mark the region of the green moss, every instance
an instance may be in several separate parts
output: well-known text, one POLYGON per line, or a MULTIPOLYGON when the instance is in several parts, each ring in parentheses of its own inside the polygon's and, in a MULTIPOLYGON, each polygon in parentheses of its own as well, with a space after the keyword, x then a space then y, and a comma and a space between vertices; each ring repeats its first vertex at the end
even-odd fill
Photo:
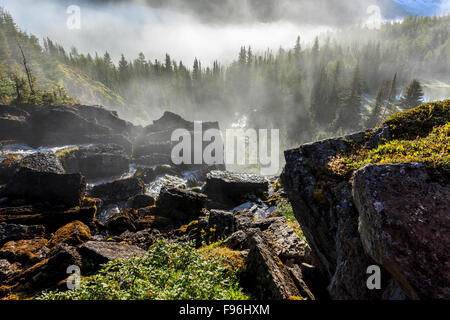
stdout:
POLYGON ((331 173, 341 176, 349 176, 356 170, 367 164, 402 163, 420 162, 431 168, 436 168, 450 170, 450 100, 424 104, 418 107, 395 115, 381 125, 388 125, 391 131, 392 139, 373 149, 369 149, 362 145, 358 148, 354 149, 348 154, 340 154, 335 157, 331 158, 328 164, 328 168, 331 173))
POLYGON ((435 127, 445 125, 450 119, 450 100, 443 100, 445 101, 437 102, 427 103, 410 110, 396 114, 391 117, 381 125, 388 125, 393 139, 410 140, 416 139, 418 137, 426 137, 435 127))
POLYGON ((57 158, 60 160, 64 159, 67 155, 74 151, 80 150, 79 149, 79 147, 72 147, 74 148, 69 148, 61 150, 56 153, 57 158))

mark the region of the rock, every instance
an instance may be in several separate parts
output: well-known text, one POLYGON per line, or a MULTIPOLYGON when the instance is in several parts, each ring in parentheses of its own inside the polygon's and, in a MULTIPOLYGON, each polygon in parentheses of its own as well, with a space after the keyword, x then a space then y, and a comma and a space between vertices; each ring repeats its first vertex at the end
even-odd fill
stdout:
POLYGON ((171 166, 169 165, 158 165, 154 170, 155 177, 156 176, 161 176, 168 175, 177 177, 182 175, 171 166))
POLYGON ((134 176, 134 178, 138 178, 142 180, 145 184, 148 184, 155 180, 156 176, 154 169, 150 168, 138 168, 135 173, 134 176))
POLYGON ((214 241, 215 241, 231 234, 235 231, 234 220, 234 214, 230 212, 223 211, 217 210, 211 210, 209 216, 208 225, 209 229, 215 229, 214 236, 214 241))
POLYGON ((92 237, 89 227, 83 223, 79 221, 74 221, 62 227, 55 232, 50 241, 50 246, 54 247, 63 243, 73 246, 77 246, 85 242, 89 241, 92 237))
POLYGON ((49 146, 54 145, 71 145, 95 143, 115 143, 123 146, 127 152, 131 152, 132 144, 127 138, 132 129, 132 125, 118 118, 116 113, 97 107, 75 105, 71 106, 63 105, 52 106, 37 108, 32 112, 29 120, 31 127, 32 136, 30 138, 32 145, 39 146, 45 145, 49 146))
POLYGON ((24 239, 28 239, 43 238, 45 231, 44 226, 40 225, 31 225, 5 224, 0 224, 0 245, 10 241, 12 241, 24 239))
POLYGON ((5 283, 7 285, 14 285, 14 292, 22 296, 29 297, 34 295, 45 289, 51 289, 56 287, 58 283, 68 277, 67 268, 70 266, 77 266, 81 268, 82 266, 81 256, 77 253, 76 249, 65 244, 63 244, 53 249, 51 257, 43 260, 22 272, 5 283))
POLYGON ((90 192, 90 195, 94 197, 101 198, 106 204, 116 202, 125 201, 132 197, 137 195, 141 195, 145 194, 145 186, 141 179, 133 178, 129 178, 127 179, 117 180, 113 182, 100 185, 94 186, 90 192))
POLYGON ((155 204, 155 200, 152 196, 146 195, 136 195, 128 200, 127 205, 127 207, 134 209, 139 209, 147 207, 152 206, 155 204))
POLYGON ((137 146, 134 151, 133 155, 136 157, 140 157, 153 154, 163 154, 170 155, 171 153, 172 147, 172 143, 169 141, 165 142, 154 142, 143 145, 137 146))
POLYGON ((26 156, 21 159, 17 156, 13 155, 1 155, 2 160, 0 164, 0 184, 7 184, 15 175, 19 171, 21 167, 26 167, 32 169, 36 171, 49 172, 60 174, 64 174, 65 172, 61 164, 53 152, 37 152, 26 156))
POLYGON ((315 300, 316 299, 314 295, 308 287, 304 280, 303 279, 302 271, 300 267, 297 265, 292 266, 294 267, 288 267, 291 277, 299 290, 302 297, 307 298, 311 300, 315 300))
POLYGON ((111 204, 113 205, 108 205, 101 209, 103 210, 96 216, 97 220, 101 222, 101 223, 105 223, 111 219, 121 214, 119 213, 121 212, 119 208, 116 204, 111 204))
POLYGON ((223 241, 222 245, 231 249, 232 250, 242 250, 245 248, 247 239, 247 234, 243 230, 239 230, 234 233, 227 238, 223 241))
POLYGON ((112 144, 106 145, 97 145, 86 147, 81 147, 59 151, 58 156, 67 174, 68 173, 79 173, 89 179, 106 178, 104 177, 118 176, 129 171, 130 160, 125 152, 123 147, 112 144))
POLYGON ((4 259, 0 259, 0 283, 4 283, 5 282, 16 275, 21 271, 20 264, 16 263, 11 264, 8 260, 4 259))
POLYGON ((288 269, 284 266, 275 253, 271 251, 269 245, 262 235, 260 231, 254 231, 249 237, 249 246, 250 250, 247 258, 246 269, 242 277, 241 284, 254 295, 257 300, 283 300, 292 299, 301 296, 294 282, 291 277, 288 269))
POLYGON ((75 220, 78 220, 88 225, 92 224, 96 213, 96 206, 84 207, 74 208, 66 210, 62 209, 38 209, 31 207, 0 208, 0 223, 15 224, 20 224, 29 226, 32 225, 44 225, 47 233, 49 234, 54 232, 61 227, 75 220))
POLYGON ((72 207, 79 206, 81 198, 83 197, 86 189, 86 183, 84 177, 79 174, 59 174, 48 172, 41 172, 26 168, 21 168, 20 170, 6 186, 1 192, 2 196, 10 198, 16 198, 23 199, 31 203, 36 202, 46 202, 55 205, 64 205, 68 207, 72 207))
POLYGON ((27 112, 19 108, 11 106, 0 105, 0 140, 12 140, 25 141, 29 137, 30 131, 30 126, 28 121, 29 115, 27 112))
POLYGON ((134 162, 140 165, 151 166, 162 165, 166 165, 171 163, 171 156, 168 154, 151 154, 149 155, 141 156, 136 158, 134 162))
POLYGON ((201 213, 207 198, 202 194, 180 189, 171 188, 169 189, 162 189, 159 197, 156 203, 157 211, 161 215, 169 218, 172 220, 180 222, 192 221, 199 217, 201 213))
POLYGON ((144 230, 149 228, 156 229, 160 229, 164 230, 168 229, 172 229, 173 227, 174 222, 171 220, 169 218, 157 215, 148 215, 138 219, 135 221, 136 229, 139 230, 144 230))
POLYGON ((280 221, 272 222, 263 234, 267 240, 271 243, 274 251, 284 264, 292 263, 300 265, 304 263, 312 264, 311 250, 308 244, 298 236, 292 228, 284 222, 280 221))
POLYGON ((450 200, 450 184, 448 179, 442 182, 436 181, 430 173, 421 163, 404 164, 368 165, 359 170, 354 175, 353 194, 355 204, 359 212, 359 231, 365 251, 380 265, 384 267, 398 283, 410 299, 450 299, 450 279, 448 275, 450 264, 450 218, 449 214, 450 200))
POLYGON ((62 174, 66 173, 60 162, 56 156, 53 152, 37 152, 24 157, 19 163, 21 167, 26 167, 32 169, 36 171, 56 173, 57 174, 62 174))
POLYGON ((105 225, 108 230, 109 231, 113 234, 119 235, 128 230, 129 231, 135 231, 136 229, 134 222, 136 215, 135 211, 131 209, 132 210, 123 211, 120 215, 116 216, 109 220, 107 222, 105 225))
POLYGON ((86 265, 89 265, 91 270, 95 270, 101 265, 106 263, 114 259, 122 259, 126 260, 132 257, 137 256, 141 256, 146 254, 147 252, 136 246, 120 244, 119 243, 109 242, 89 241, 79 248, 79 251, 82 256, 84 261, 86 265))
POLYGON ((369 143, 374 147, 380 143, 381 139, 386 134, 377 134, 377 132, 360 132, 344 137, 331 139, 303 145, 297 149, 285 151, 286 164, 281 177, 282 185, 292 205, 294 213, 301 226, 309 245, 313 252, 314 264, 319 270, 323 278, 323 283, 329 283, 328 287, 332 299, 381 299, 382 290, 368 290, 366 284, 366 270, 373 262, 364 251, 357 229, 358 223, 358 213, 353 204, 351 185, 347 178, 333 175, 329 172, 328 164, 331 158, 339 154, 346 154, 351 151, 355 144, 364 144, 369 143))
POLYGON ((0 259, 6 259, 10 262, 13 263, 17 262, 21 264, 26 266, 30 266, 35 264, 41 261, 46 258, 49 251, 48 246, 48 240, 40 238, 42 239, 19 240, 7 242, 0 250, 0 259))
POLYGON ((135 245, 142 249, 147 251, 157 240, 157 239, 162 237, 161 233, 157 230, 151 229, 145 229, 135 233, 127 231, 123 233, 120 237, 126 242, 131 245, 135 245))
POLYGON ((268 181, 263 177, 250 174, 242 174, 220 171, 212 171, 207 174, 207 179, 203 191, 214 202, 211 206, 211 208, 225 209, 230 209, 235 207, 240 204, 244 203, 249 195, 253 195, 259 197, 263 197, 265 192, 268 190, 268 181))

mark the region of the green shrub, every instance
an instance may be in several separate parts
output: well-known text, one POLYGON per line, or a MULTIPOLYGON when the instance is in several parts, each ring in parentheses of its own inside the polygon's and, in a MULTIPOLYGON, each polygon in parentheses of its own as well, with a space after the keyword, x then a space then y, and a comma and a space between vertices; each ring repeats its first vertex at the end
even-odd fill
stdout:
POLYGON ((125 261, 112 261, 103 266, 99 273, 90 277, 82 279, 79 289, 62 292, 46 292, 39 296, 38 300, 244 300, 248 298, 240 288, 235 274, 231 274, 223 265, 219 259, 215 258, 205 259, 204 254, 195 248, 192 243, 182 245, 178 244, 171 244, 166 241, 159 241, 149 250, 148 254, 125 261))

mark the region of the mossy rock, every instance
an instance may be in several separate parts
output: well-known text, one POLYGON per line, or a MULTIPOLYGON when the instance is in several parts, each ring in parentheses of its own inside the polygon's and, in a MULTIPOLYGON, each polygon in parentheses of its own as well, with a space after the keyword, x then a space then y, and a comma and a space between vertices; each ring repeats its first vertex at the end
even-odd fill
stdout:
POLYGON ((393 115, 381 125, 389 125, 391 135, 393 139, 413 140, 419 137, 425 137, 432 131, 434 127, 445 125, 450 119, 450 99, 445 101, 426 103, 410 110, 393 115))
POLYGON ((89 227, 83 223, 79 221, 74 221, 62 227, 55 232, 50 241, 50 246, 54 247, 63 243, 69 244, 70 245, 77 246, 85 242, 89 241, 92 237, 89 227))

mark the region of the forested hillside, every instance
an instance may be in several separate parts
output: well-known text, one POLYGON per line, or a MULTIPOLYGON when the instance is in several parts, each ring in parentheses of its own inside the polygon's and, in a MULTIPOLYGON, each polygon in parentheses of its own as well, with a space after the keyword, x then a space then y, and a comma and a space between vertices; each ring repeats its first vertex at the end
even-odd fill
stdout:
POLYGON ((320 36, 312 46, 303 43, 300 36, 291 48, 281 48, 275 51, 255 52, 248 46, 242 47, 235 61, 228 65, 223 65, 218 61, 207 67, 196 59, 191 68, 191 62, 176 61, 168 53, 163 61, 147 57, 142 53, 136 58, 124 56, 116 64, 108 53, 80 53, 75 47, 69 50, 48 39, 44 39, 42 48, 34 36, 21 32, 7 13, 3 12, 0 19, 0 59, 3 71, 2 86, 3 100, 14 97, 14 85, 11 79, 12 74, 23 74, 23 63, 17 43, 22 45, 32 71, 41 86, 49 88, 57 84, 65 85, 70 96, 87 103, 100 103, 117 110, 124 117, 143 123, 160 116, 163 110, 171 110, 193 119, 204 120, 221 119, 225 127, 245 115, 249 126, 265 128, 281 128, 284 144, 291 145, 372 126, 393 113, 405 108, 418 105, 423 98, 422 84, 413 78, 445 81, 449 73, 450 40, 450 17, 409 17, 401 22, 384 24, 380 30, 353 27, 320 36))

